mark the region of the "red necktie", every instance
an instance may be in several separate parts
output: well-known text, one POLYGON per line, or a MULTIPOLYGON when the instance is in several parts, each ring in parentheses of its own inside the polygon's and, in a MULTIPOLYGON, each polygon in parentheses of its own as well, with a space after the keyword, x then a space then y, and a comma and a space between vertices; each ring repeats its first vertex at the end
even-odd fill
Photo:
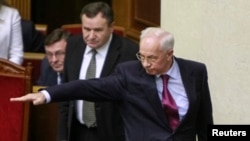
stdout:
POLYGON ((178 110, 177 106, 168 89, 167 84, 168 86, 168 82, 169 76, 167 75, 162 75, 163 83, 163 91, 162 100, 163 108, 165 112, 165 113, 168 118, 169 123, 172 129, 175 130, 179 123, 179 117, 178 110))

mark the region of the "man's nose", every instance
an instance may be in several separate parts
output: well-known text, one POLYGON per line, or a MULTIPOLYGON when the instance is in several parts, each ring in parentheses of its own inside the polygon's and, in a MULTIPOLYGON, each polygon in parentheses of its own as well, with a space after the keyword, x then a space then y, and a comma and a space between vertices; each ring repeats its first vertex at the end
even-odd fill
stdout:
POLYGON ((143 59, 145 60, 141 60, 142 65, 145 67, 149 67, 150 65, 150 63, 146 60, 148 59, 143 59))
POLYGON ((95 36, 95 30, 94 32, 93 30, 89 32, 89 38, 94 38, 95 36))

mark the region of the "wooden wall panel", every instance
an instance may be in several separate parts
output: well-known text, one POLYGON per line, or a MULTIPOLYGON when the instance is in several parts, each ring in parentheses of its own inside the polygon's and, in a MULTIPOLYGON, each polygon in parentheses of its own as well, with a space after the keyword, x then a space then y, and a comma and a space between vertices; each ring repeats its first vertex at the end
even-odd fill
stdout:
POLYGON ((145 25, 146 26, 158 26, 160 21, 160 0, 134 0, 134 22, 140 23, 145 25))
POLYGON ((140 41, 139 40, 140 31, 147 27, 152 26, 160 26, 160 0, 121 0, 113 0, 112 2, 112 6, 114 10, 115 15, 115 19, 116 25, 123 26, 126 28, 127 37, 128 37, 136 41, 140 41))
POLYGON ((18 9, 20 13, 22 18, 25 19, 30 20, 31 14, 31 0, 7 0, 8 3, 12 6, 18 9))

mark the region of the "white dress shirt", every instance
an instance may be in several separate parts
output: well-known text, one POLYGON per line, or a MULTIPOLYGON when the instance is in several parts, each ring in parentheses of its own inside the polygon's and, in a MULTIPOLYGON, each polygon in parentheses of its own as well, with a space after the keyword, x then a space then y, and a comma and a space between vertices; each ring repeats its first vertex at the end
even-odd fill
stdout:
MULTIPOLYGON (((96 74, 95 78, 100 78, 100 77, 102 70, 107 54, 112 37, 112 35, 111 35, 107 43, 103 46, 95 50, 97 51, 96 56, 96 74)), ((92 55, 91 50, 93 49, 88 46, 87 46, 84 53, 83 58, 82 64, 81 67, 79 79, 84 79, 86 78, 86 74, 88 66, 90 62, 92 55)), ((77 100, 76 104, 77 112, 77 117, 79 121, 83 124, 84 124, 83 117, 82 119, 83 112, 82 114, 83 102, 85 101, 81 100, 77 100)))
MULTIPOLYGON (((187 96, 182 80, 180 73, 179 67, 177 63, 174 58, 174 61, 172 67, 164 74, 166 74, 170 76, 168 82, 168 88, 171 95, 175 101, 178 108, 179 117, 181 117, 178 119, 182 120, 186 114, 189 106, 189 102, 187 96)), ((157 75, 156 77, 156 81, 158 93, 160 100, 162 100, 163 82, 161 77, 159 76, 161 75, 157 75)))
POLYGON ((57 83, 59 86, 62 82, 61 73, 59 72, 57 72, 57 83))

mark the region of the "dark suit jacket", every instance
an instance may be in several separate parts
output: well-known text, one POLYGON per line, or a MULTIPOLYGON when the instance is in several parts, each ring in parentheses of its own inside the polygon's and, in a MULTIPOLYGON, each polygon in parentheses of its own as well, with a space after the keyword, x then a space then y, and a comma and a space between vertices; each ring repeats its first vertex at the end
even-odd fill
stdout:
POLYGON ((212 107, 209 89, 207 79, 207 73, 206 66, 203 64, 187 60, 176 58, 178 64, 180 69, 181 76, 187 95, 189 102, 189 108, 186 115, 177 128, 175 132, 172 132, 167 120, 164 116, 164 114, 160 100, 158 96, 154 75, 152 76, 147 74, 139 61, 133 61, 124 63, 118 66, 114 74, 108 77, 101 79, 95 79, 87 81, 83 80, 72 81, 59 87, 53 87, 47 89, 50 94, 53 101, 60 101, 70 99, 84 99, 94 101, 117 101, 120 103, 119 108, 124 121, 126 137, 126 141, 194 141, 197 133, 199 141, 207 141, 206 133, 208 124, 213 124, 212 107))
POLYGON ((37 82, 35 83, 38 85, 46 86, 50 86, 57 85, 57 72, 53 70, 53 69, 49 64, 48 60, 46 57, 42 60, 41 67, 41 74, 37 82))
MULTIPOLYGON (((124 141, 124 129, 123 124, 118 108, 117 104, 114 102, 96 102, 95 106, 97 121, 98 126, 97 127, 99 137, 103 140, 112 141, 124 141)), ((113 34, 113 36, 103 68, 101 73, 101 77, 107 76, 107 75, 111 74, 118 63, 130 60, 136 60, 136 54, 139 49, 138 44, 137 44, 130 40, 113 34)), ((77 35, 69 38, 66 50, 65 62, 64 67, 64 78, 65 82, 79 79, 80 70, 84 52, 87 45, 84 43, 82 35, 77 35)), ((72 126, 72 116, 75 115, 75 102, 66 103, 62 104, 60 110, 61 110, 59 118, 59 132, 58 132, 60 140, 67 138, 67 135, 70 134, 70 130, 72 126)))
POLYGON ((43 53, 45 52, 44 45, 44 35, 43 35, 35 29, 35 26, 33 22, 31 21, 22 19, 21 21, 22 33, 24 49, 24 52, 36 52, 43 53))

